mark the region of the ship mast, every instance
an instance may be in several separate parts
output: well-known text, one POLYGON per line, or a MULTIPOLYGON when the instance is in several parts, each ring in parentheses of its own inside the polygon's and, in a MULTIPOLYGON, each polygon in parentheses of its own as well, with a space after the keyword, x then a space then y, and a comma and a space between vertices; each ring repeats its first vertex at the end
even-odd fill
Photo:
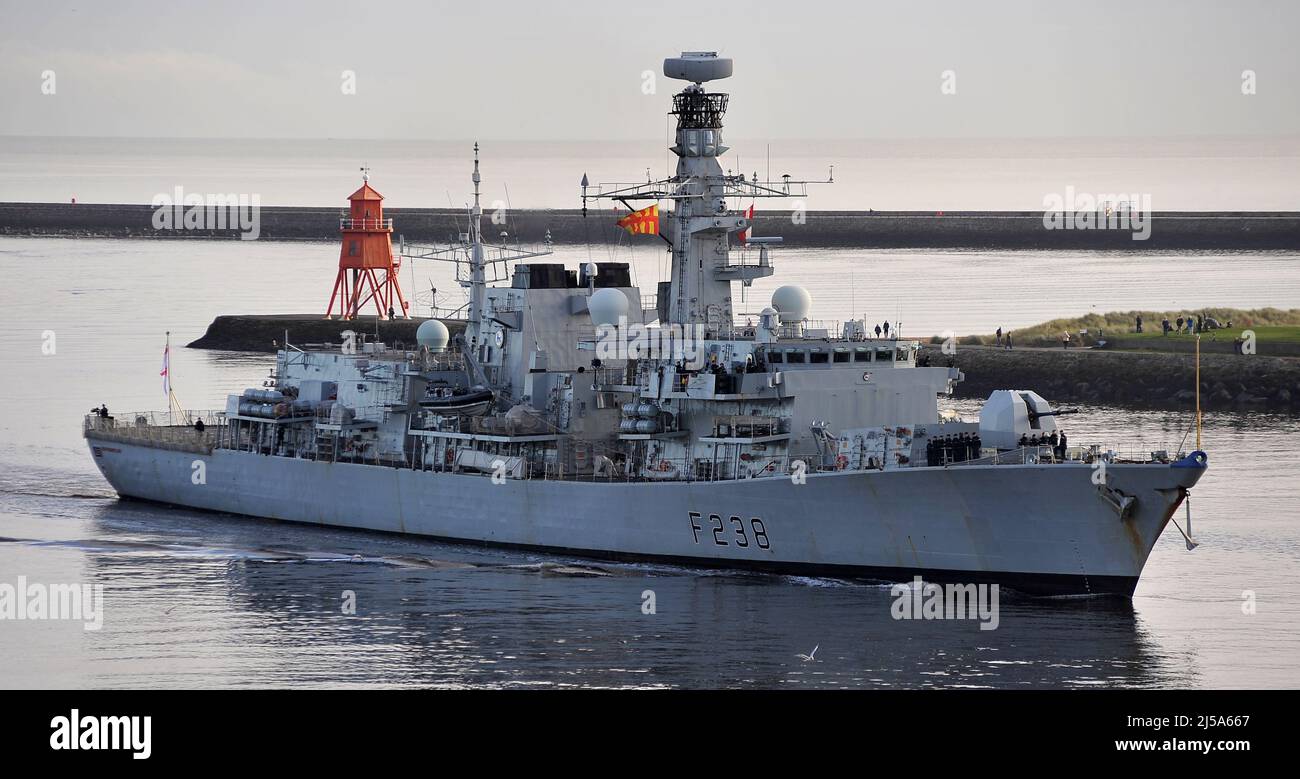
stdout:
POLYGON ((670 150, 679 157, 674 177, 638 184, 603 184, 592 188, 585 179, 582 191, 584 214, 587 199, 611 199, 631 208, 630 200, 667 200, 673 205, 660 235, 669 243, 672 258, 666 323, 703 324, 708 338, 726 335, 733 325, 732 282, 751 283, 774 272, 765 247, 780 242, 780 238, 752 239, 748 242, 761 247, 761 260, 733 262, 730 233, 744 231, 752 225, 744 213, 728 209, 727 199, 805 197, 807 184, 828 182, 792 181, 787 175, 777 184, 750 179, 724 171, 718 158, 728 150, 722 139, 723 118, 728 104, 728 94, 706 91, 705 83, 732 76, 732 61, 713 52, 688 52, 664 60, 664 76, 691 82, 673 97, 672 115, 677 117, 676 137, 670 150))
POLYGON ((474 356, 482 345, 487 305, 487 287, 489 283, 496 283, 509 280, 510 264, 517 261, 552 254, 549 230, 542 246, 529 249, 519 245, 513 246, 487 244, 483 242, 481 223, 482 215, 479 145, 476 141, 473 148, 474 154, 472 178, 474 199, 470 207, 468 231, 460 234, 458 242, 447 247, 440 247, 412 244, 400 238, 398 252, 402 258, 412 261, 436 260, 456 264, 455 276, 460 286, 468 290, 468 302, 452 316, 464 309, 466 320, 464 336, 465 348, 474 356))
POLYGON ((472 178, 474 193, 473 205, 470 212, 469 228, 470 292, 468 319, 466 330, 467 343, 471 352, 478 348, 481 329, 481 319, 483 314, 486 286, 485 265, 481 231, 482 210, 480 196, 479 146, 477 141, 474 145, 474 164, 472 178))

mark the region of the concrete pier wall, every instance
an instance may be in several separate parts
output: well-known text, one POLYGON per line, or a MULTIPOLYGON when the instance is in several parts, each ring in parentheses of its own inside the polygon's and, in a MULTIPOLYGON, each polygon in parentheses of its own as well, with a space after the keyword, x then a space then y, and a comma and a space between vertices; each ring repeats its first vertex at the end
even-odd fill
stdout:
MULTIPOLYGON (((281 314, 277 315, 222 315, 213 320, 202 337, 188 344, 188 348, 273 353, 285 343, 286 331, 290 343, 297 345, 314 344, 342 344, 344 331, 351 330, 371 340, 377 339, 395 348, 415 349, 415 331, 425 319, 419 318, 376 321, 375 316, 362 316, 350 321, 327 319, 318 314, 281 314)), ((464 322, 455 320, 443 320, 453 335, 464 329, 464 322)))
MULTIPOLYGON (((1179 213, 1152 213, 1148 240, 1133 240, 1133 232, 1115 229, 1045 229, 1042 212, 911 212, 809 211, 794 219, 790 211, 758 213, 754 235, 783 235, 787 246, 802 247, 1158 250, 1163 249, 1300 249, 1300 212, 1179 213)), ((236 230, 156 230, 153 225, 154 208, 147 205, 20 203, 0 203, 0 235, 46 235, 75 237, 234 238, 236 230)), ((578 244, 630 240, 617 226, 613 209, 591 209, 585 218, 580 209, 522 209, 509 212, 506 224, 493 223, 490 212, 484 219, 484 233, 495 241, 503 229, 509 232, 509 242, 540 243, 549 231, 555 243, 578 244)), ((264 206, 260 210, 260 238, 264 240, 337 240, 341 208, 319 208, 264 206)), ((466 214, 458 209, 387 208, 385 213, 394 220, 394 234, 413 242, 438 243, 453 240, 466 229, 466 214)))

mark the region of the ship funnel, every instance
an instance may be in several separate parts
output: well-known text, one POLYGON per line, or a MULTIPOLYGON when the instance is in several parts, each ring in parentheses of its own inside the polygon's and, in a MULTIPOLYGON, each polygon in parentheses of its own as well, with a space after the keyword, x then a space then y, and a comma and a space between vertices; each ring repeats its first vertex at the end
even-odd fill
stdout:
POLYGON ((664 75, 669 78, 689 81, 697 84, 730 77, 733 71, 732 59, 718 57, 717 52, 683 52, 680 57, 665 58, 664 63, 664 75))

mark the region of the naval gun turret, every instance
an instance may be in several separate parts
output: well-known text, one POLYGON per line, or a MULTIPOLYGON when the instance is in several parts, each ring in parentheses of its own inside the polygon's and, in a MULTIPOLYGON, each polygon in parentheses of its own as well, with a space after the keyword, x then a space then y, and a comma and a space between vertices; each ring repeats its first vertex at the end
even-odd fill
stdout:
POLYGON ((1048 401, 1035 392, 1026 390, 995 390, 989 397, 980 412, 979 433, 984 444, 1003 450, 1016 448, 1023 437, 1046 437, 1059 430, 1055 417, 1077 413, 1077 409, 1065 410, 1054 410, 1048 401))

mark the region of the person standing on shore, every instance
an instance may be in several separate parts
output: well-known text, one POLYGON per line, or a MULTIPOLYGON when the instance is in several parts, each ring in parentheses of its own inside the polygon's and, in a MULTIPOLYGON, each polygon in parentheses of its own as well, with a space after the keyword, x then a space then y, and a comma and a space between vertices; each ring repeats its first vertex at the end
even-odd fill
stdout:
POLYGON ((1061 338, 1063 349, 1068 349, 1070 341, 1070 335, 1068 331, 1063 331, 1061 338))
POLYGON ((1141 315, 1137 315, 1135 320, 1136 328, 1136 333, 1143 333, 1143 319, 1141 315))
POLYGON ((1162 332, 1164 336, 1168 335, 1170 328, 1170 324, 1169 320, 1166 315, 1166 317, 1162 319, 1162 332))
POLYGON ((996 342, 998 346, 1002 346, 1002 328, 999 326, 996 331, 996 342))
POLYGON ((1012 334, 1008 331, 1005 336, 1005 347, 1008 351, 1012 349, 1012 334))

